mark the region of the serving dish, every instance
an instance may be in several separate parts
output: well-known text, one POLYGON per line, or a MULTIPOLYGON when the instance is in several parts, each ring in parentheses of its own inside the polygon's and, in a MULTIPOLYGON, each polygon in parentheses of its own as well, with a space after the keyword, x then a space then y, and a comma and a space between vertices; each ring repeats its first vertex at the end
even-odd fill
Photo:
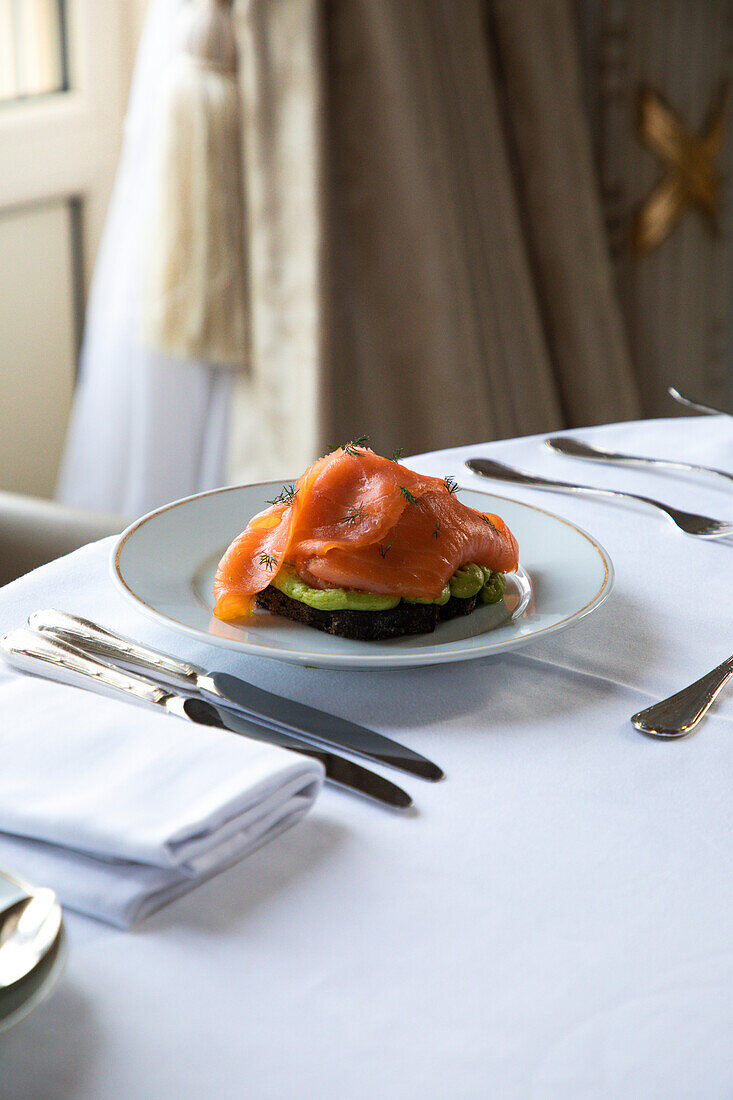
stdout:
POLYGON ((594 611, 609 594, 613 580, 613 567, 608 554, 592 536, 575 525, 543 509, 489 493, 461 490, 461 500, 470 507, 500 515, 517 537, 520 549, 520 570, 509 576, 505 603, 478 608, 473 614, 441 623, 434 633, 400 637, 381 642, 345 640, 262 611, 236 624, 221 622, 213 616, 213 579, 218 561, 229 543, 280 489, 280 481, 218 489, 174 502, 143 516, 124 531, 113 548, 110 567, 115 584, 146 616, 201 641, 249 654, 310 666, 338 669, 391 669, 466 660, 510 650, 572 625, 594 611))

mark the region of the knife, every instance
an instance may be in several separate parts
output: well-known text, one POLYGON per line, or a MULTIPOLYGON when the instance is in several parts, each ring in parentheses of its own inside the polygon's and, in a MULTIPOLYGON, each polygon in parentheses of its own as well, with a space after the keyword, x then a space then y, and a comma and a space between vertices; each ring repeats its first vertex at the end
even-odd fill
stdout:
POLYGON ((32 628, 81 648, 89 654, 132 665, 173 683, 189 692, 198 692, 215 703, 220 711, 225 707, 239 712, 258 725, 348 751, 431 781, 443 779, 443 772, 437 765, 413 750, 367 728, 304 704, 281 697, 227 673, 206 670, 117 634, 91 621, 64 611, 50 609, 33 613, 27 621, 32 628))
POLYGON ((255 726, 246 718, 201 699, 183 696, 141 675, 135 675, 112 666, 67 643, 30 629, 20 629, 9 632, 0 638, 0 647, 8 663, 18 669, 65 683, 158 706, 170 713, 197 723, 228 730, 247 737, 273 744, 319 760, 324 766, 327 780, 393 807, 403 809, 413 804, 409 794, 383 777, 340 755, 316 747, 291 734, 255 726))

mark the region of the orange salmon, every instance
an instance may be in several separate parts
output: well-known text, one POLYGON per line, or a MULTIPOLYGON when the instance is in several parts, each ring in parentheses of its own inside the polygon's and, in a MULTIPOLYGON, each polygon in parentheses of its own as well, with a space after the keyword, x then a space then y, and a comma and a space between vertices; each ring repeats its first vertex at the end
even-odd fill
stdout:
POLYGON ((223 554, 214 579, 215 616, 227 621, 250 615, 258 593, 267 587, 287 563, 305 583, 318 588, 346 588, 418 599, 436 599, 457 569, 470 562, 504 573, 517 569, 518 553, 517 541, 499 516, 474 510, 458 500, 449 482, 417 473, 364 447, 350 447, 348 452, 341 448, 318 460, 298 479, 291 497, 257 514, 223 554))

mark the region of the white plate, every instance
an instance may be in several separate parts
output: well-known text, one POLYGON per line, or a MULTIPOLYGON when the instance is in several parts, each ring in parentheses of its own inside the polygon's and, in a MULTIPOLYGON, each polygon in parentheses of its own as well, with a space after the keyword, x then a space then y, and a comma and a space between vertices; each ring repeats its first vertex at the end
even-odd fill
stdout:
POLYGON ((505 604, 478 607, 472 614, 439 624, 434 633, 370 642, 343 639, 259 610, 248 622, 236 625, 224 623, 213 617, 213 580, 217 563, 229 543, 281 488, 280 481, 216 490, 171 503, 138 520, 122 534, 111 555, 112 574, 117 586, 149 616, 199 640, 246 653, 322 668, 399 668, 469 659, 512 649, 568 626, 595 610, 610 592, 614 571, 607 552, 588 534, 567 521, 541 509, 487 493, 463 490, 460 498, 468 506, 501 515, 519 540, 521 569, 509 578, 505 604))

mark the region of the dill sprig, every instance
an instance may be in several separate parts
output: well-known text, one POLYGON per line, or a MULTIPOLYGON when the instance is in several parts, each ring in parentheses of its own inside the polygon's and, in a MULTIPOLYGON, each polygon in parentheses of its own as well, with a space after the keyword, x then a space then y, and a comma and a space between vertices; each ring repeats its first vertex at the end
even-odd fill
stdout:
POLYGON ((413 505, 417 504, 417 498, 404 486, 399 486, 400 491, 408 504, 413 505))
POLYGON ((359 504, 340 520, 340 522, 346 523, 352 526, 364 520, 365 512, 363 504, 359 504))
POLYGON ((272 572, 277 565, 277 558, 267 552, 262 552, 259 556, 258 560, 260 565, 264 566, 267 572, 272 572))
POLYGON ((455 494, 458 490, 458 485, 455 479, 451 476, 444 477, 444 483, 449 494, 450 495, 455 494))
POLYGON ((348 455, 354 456, 358 454, 357 448, 364 447, 369 440, 369 435, 363 435, 342 445, 343 452, 348 455))
POLYGON ((435 523, 434 528, 432 532, 432 537, 436 539, 439 537, 440 530, 442 525, 436 520, 435 523))
POLYGON ((356 456, 359 452, 356 448, 363 447, 369 442, 369 435, 363 435, 340 445, 329 445, 328 453, 341 449, 346 455, 356 456))
POLYGON ((378 547, 381 557, 384 559, 391 548, 393 544, 394 540, 393 540, 385 547, 381 542, 378 547))
POLYGON ((283 503, 289 506, 293 504, 298 491, 293 484, 286 484, 275 498, 267 501, 268 504, 275 505, 283 503))
POLYGON ((493 522, 488 516, 484 514, 480 514, 480 519, 488 526, 495 531, 497 530, 496 526, 493 522))
POLYGON ((396 448, 392 453, 391 457, 391 461, 395 463, 399 462, 403 454, 403 448, 396 448))

